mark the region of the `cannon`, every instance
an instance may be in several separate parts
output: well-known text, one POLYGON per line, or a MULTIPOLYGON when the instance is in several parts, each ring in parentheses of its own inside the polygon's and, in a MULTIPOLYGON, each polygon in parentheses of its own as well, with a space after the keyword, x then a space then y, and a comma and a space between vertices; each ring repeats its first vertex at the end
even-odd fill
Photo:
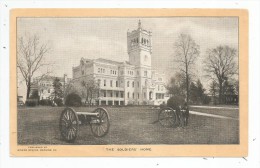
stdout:
POLYGON ((62 139, 66 141, 67 142, 71 143, 75 141, 78 135, 79 131, 79 126, 82 125, 90 125, 92 134, 96 137, 104 137, 109 132, 110 122, 109 114, 105 108, 100 107, 91 112, 87 112, 83 111, 84 112, 78 111, 76 112, 73 108, 67 107, 62 111, 60 118, 59 125, 59 126, 62 139))
POLYGON ((166 107, 164 108, 159 111, 158 118, 159 123, 164 127, 169 127, 180 126, 182 127, 187 126, 188 122, 189 114, 189 108, 186 106, 178 108, 166 107))

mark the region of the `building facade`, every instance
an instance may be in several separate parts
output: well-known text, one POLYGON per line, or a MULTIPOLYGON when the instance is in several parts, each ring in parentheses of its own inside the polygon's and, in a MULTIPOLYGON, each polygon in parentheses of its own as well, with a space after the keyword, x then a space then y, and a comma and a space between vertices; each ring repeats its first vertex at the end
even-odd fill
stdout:
POLYGON ((165 79, 163 74, 158 74, 156 71, 152 70, 151 62, 152 56, 152 32, 143 29, 140 20, 137 29, 127 33, 127 49, 130 61, 120 62, 100 58, 98 59, 89 59, 81 58, 79 66, 73 68, 73 85, 80 89, 82 81, 95 80, 99 86, 99 94, 94 103, 101 105, 127 105, 131 104, 138 105, 159 105, 166 102, 168 98, 166 94, 165 79))

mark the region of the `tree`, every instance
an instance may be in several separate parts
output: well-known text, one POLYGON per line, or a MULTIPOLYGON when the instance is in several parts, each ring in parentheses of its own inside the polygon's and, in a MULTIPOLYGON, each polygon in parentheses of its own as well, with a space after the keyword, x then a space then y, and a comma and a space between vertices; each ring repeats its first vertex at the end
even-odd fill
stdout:
POLYGON ((209 91, 212 97, 213 97, 213 102, 215 106, 217 104, 216 100, 217 92, 217 82, 214 80, 213 79, 210 85, 210 90, 209 91))
POLYGON ((99 90, 100 90, 99 86, 99 82, 96 82, 96 81, 92 79, 93 80, 89 80, 87 81, 83 80, 81 83, 82 87, 82 97, 85 97, 85 104, 91 104, 93 99, 99 97, 99 90))
POLYGON ((174 77, 171 78, 169 83, 166 88, 167 88, 169 94, 173 96, 176 96, 185 97, 185 88, 186 84, 184 75, 180 73, 176 73, 174 77))
POLYGON ((176 57, 175 61, 180 64, 179 65, 180 71, 185 74, 186 92, 186 98, 187 104, 189 101, 189 87, 191 75, 191 70, 195 64, 195 62, 200 53, 200 48, 191 37, 190 35, 184 34, 180 34, 177 40, 174 45, 175 53, 175 57, 176 57))
POLYGON ((51 95, 51 96, 54 100, 58 99, 62 99, 63 97, 62 83, 61 83, 59 78, 56 77, 54 80, 52 86, 53 84, 53 88, 54 90, 51 95))
POLYGON ((219 99, 219 103, 222 103, 223 97, 223 85, 225 81, 228 78, 232 77, 233 75, 238 73, 237 63, 236 63, 235 59, 237 55, 237 50, 228 46, 218 46, 218 47, 211 49, 210 48, 207 52, 207 56, 205 60, 205 69, 209 76, 217 81, 219 94, 218 93, 219 99))
MULTIPOLYGON (((41 44, 38 36, 34 35, 34 36, 28 38, 24 38, 22 37, 18 38, 18 48, 17 53, 18 57, 17 66, 21 73, 23 78, 24 78, 27 89, 26 95, 26 99, 28 99, 30 95, 31 87, 32 83, 32 79, 36 72, 43 68, 44 67, 50 65, 44 62, 44 58, 49 51, 47 44, 41 44)), ((43 75, 43 76, 47 74, 48 72, 44 74, 43 75)))
POLYGON ((192 103, 196 103, 197 101, 197 87, 194 82, 191 82, 190 87, 190 100, 192 103))
MULTIPOLYGON (((79 94, 77 89, 76 89, 74 85, 73 80, 69 81, 64 87, 64 90, 63 95, 64 99, 66 99, 68 95, 72 93, 79 94)), ((66 101, 67 100, 63 101, 66 102, 66 101)))
POLYGON ((197 96, 197 102, 202 103, 203 103, 204 100, 206 96, 204 92, 205 92, 205 90, 200 80, 198 79, 196 83, 197 89, 197 94, 196 92, 197 96))
POLYGON ((38 90, 33 90, 32 94, 30 95, 30 99, 37 99, 38 100, 39 99, 39 95, 38 90))
POLYGON ((208 99, 207 95, 205 94, 205 90, 200 80, 198 79, 196 83, 196 84, 192 82, 191 81, 190 88, 190 100, 192 103, 199 104, 207 104, 207 101, 209 101, 205 99, 208 99))

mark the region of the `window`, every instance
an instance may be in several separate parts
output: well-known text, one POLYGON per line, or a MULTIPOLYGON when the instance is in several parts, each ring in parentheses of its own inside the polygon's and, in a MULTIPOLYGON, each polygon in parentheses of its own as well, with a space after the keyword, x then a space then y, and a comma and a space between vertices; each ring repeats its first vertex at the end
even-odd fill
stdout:
POLYGON ((82 75, 84 75, 84 70, 82 70, 82 75))
POLYGON ((137 82, 137 86, 139 89, 139 82, 137 82))
POLYGON ((97 81, 99 88, 100 86, 101 80, 99 78, 97 81))
POLYGON ((104 97, 106 97, 106 91, 104 91, 104 97))
POLYGON ((121 98, 125 97, 124 96, 123 92, 121 92, 121 98))
POLYGON ((137 37, 137 43, 139 43, 139 39, 137 37))
POLYGON ((129 99, 130 94, 128 91, 127 96, 129 99))
POLYGON ((98 68, 98 73, 100 73, 100 68, 98 68))
POLYGON ((137 95, 139 100, 139 93, 137 95))
POLYGON ((127 85, 128 88, 130 83, 130 82, 128 80, 127 85))
POLYGON ((160 86, 158 84, 158 92, 160 90, 160 86))
POLYGON ((50 89, 48 89, 48 93, 50 93, 50 89))
POLYGON ((146 92, 144 92, 144 98, 146 98, 146 92))
POLYGON ((117 90, 116 93, 116 97, 119 97, 119 94, 117 90))
POLYGON ((132 87, 134 87, 134 80, 132 83, 132 87))
POLYGON ((114 81, 110 80, 110 87, 113 87, 113 82, 114 81))
POLYGON ((110 95, 110 97, 113 97, 113 92, 111 90, 110 95))
POLYGON ((147 71, 144 71, 144 76, 147 77, 147 71))
POLYGON ((134 100, 134 95, 135 97, 134 92, 132 95, 132 96, 134 100))
POLYGON ((148 56, 146 54, 144 60, 146 63, 148 60, 148 56))
POLYGON ((104 86, 106 86, 106 80, 104 80, 104 86))
POLYGON ((116 81, 116 87, 118 87, 118 81, 116 81))

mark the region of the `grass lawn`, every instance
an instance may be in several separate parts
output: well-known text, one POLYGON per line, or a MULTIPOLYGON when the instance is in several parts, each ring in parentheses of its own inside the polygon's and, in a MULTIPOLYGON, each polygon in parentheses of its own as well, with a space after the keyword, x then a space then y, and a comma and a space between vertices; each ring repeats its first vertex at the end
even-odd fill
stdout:
POLYGON ((208 108, 194 107, 190 107, 190 110, 193 111, 201 112, 209 114, 219 115, 229 117, 235 118, 239 118, 239 110, 237 109, 230 109, 232 108, 224 109, 216 109, 208 108))
MULTIPOLYGON (((158 109, 152 109, 149 107, 106 107, 110 115, 110 131, 105 137, 99 138, 95 138, 92 134, 89 126, 80 126, 79 136, 74 143, 76 145, 89 145, 94 144, 98 145, 111 144, 239 144, 239 121, 235 120, 215 118, 195 115, 190 115, 190 121, 188 126, 184 128, 167 128, 163 127, 156 121, 158 117, 158 109)), ((61 139, 59 128, 59 117, 64 107, 38 107, 34 108, 23 108, 18 110, 18 144, 68 144, 61 139)), ((95 109, 93 108, 79 107, 81 108, 75 108, 76 111, 91 111, 95 109)))

